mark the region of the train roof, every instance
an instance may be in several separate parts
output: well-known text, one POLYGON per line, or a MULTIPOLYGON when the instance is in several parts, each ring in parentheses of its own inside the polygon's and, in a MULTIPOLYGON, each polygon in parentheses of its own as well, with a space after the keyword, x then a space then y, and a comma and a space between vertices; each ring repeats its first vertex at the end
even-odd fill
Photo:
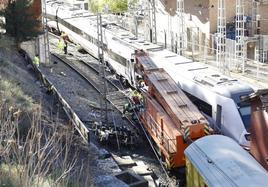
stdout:
MULTIPOLYGON (((119 42, 119 43, 132 49, 132 54, 136 49, 151 50, 159 50, 163 49, 163 47, 146 41, 145 40, 136 38, 136 36, 129 31, 122 27, 109 20, 107 15, 103 15, 102 18, 102 23, 104 30, 107 30, 112 35, 114 40, 119 42)), ((97 25, 96 16, 94 16, 87 14, 81 10, 70 11, 68 8, 63 8, 57 13, 60 17, 65 19, 65 21, 70 23, 74 26, 80 29, 85 33, 95 35, 96 31, 95 32, 97 25), (68 11, 73 13, 68 15, 68 11), (93 28, 91 29, 88 28, 93 28)))
MULTIPOLYGON (((108 21, 107 15, 103 15, 103 23, 105 30, 109 31, 110 35, 112 36, 113 40, 117 41, 119 46, 113 50, 119 50, 121 55, 125 56, 129 56, 129 54, 133 54, 135 49, 142 49, 148 52, 157 66, 161 67, 167 70, 169 67, 173 72, 172 78, 176 81, 180 81, 182 77, 186 78, 211 90, 217 93, 226 97, 234 99, 236 103, 240 102, 240 96, 244 95, 243 96, 253 92, 253 89, 249 86, 239 81, 226 76, 219 72, 214 70, 207 65, 201 63, 195 62, 182 56, 176 54, 165 49, 161 46, 148 42, 141 39, 137 39, 133 34, 124 28, 113 23, 108 21), (126 49, 122 50, 122 47, 129 47, 126 49)), ((70 9, 67 5, 63 5, 58 13, 59 17, 64 18, 68 22, 80 29, 85 33, 92 35, 96 37, 96 16, 88 16, 88 12, 80 10, 74 10, 70 9)), ((54 10, 49 10, 55 14, 55 10, 61 4, 55 2, 50 4, 50 5, 54 10)), ((170 72, 167 73, 171 74, 170 72)))
POLYGON ((169 69, 172 73, 174 75, 173 78, 176 81, 180 81, 182 77, 188 79, 213 91, 217 93, 226 97, 231 98, 238 102, 240 101, 240 96, 243 95, 248 94, 253 92, 253 89, 248 85, 237 80, 227 76, 217 71, 212 67, 202 63, 195 62, 190 59, 185 58, 167 50, 161 50, 163 51, 151 52, 153 59, 157 65, 165 69, 169 69))
POLYGON ((220 135, 212 135, 201 138, 195 141, 185 150, 185 154, 189 161, 191 162, 201 175, 209 186, 217 187, 220 186, 228 187, 229 186, 237 186, 241 187, 248 186, 254 186, 263 187, 267 186, 268 182, 268 174, 266 170, 246 151, 235 142, 235 141, 228 137, 220 135))
POLYGON ((136 49, 151 50, 159 50, 163 49, 163 47, 149 42, 142 39, 139 39, 134 35, 130 32, 124 28, 121 27, 116 24, 111 23, 104 27, 112 33, 110 34, 114 34, 114 36, 124 42, 125 42, 125 45, 128 45, 136 49))

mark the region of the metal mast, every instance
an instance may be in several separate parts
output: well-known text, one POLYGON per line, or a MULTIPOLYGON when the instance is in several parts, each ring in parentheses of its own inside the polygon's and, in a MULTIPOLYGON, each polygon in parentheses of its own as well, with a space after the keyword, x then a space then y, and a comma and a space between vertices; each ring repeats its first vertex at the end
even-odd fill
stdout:
POLYGON ((155 0, 149 0, 150 8, 148 9, 153 11, 150 11, 150 14, 152 19, 149 20, 151 21, 150 28, 151 26, 150 31, 150 40, 151 42, 156 44, 157 42, 156 24, 156 7, 155 0))
POLYGON ((178 53, 179 55, 183 55, 184 45, 184 35, 185 31, 184 24, 185 26, 184 17, 184 0, 177 0, 177 10, 179 18, 179 38, 178 53))
POLYGON ((47 17, 46 4, 46 0, 42 0, 42 16, 43 14, 42 19, 43 17, 42 21, 43 25, 44 37, 44 44, 45 52, 44 50, 45 54, 44 55, 45 59, 45 63, 50 63, 50 55, 49 40, 47 26, 47 19, 46 15, 47 17))
POLYGON ((261 52, 262 51, 260 43, 260 23, 259 6, 260 2, 256 0, 252 0, 252 36, 258 37, 257 38, 258 40, 255 49, 255 60, 260 62, 262 61, 262 57, 261 52))
POLYGON ((237 64, 236 63, 237 69, 242 63, 242 72, 244 73, 245 66, 245 62, 244 55, 245 57, 244 42, 245 44, 244 39, 244 1, 242 0, 236 0, 236 35, 235 40, 236 38, 235 45, 235 56, 237 64))
POLYGON ((258 32, 259 26, 258 22, 259 20, 259 5, 260 3, 258 1, 254 0, 252 0, 252 16, 251 14, 252 19, 251 28, 252 26, 251 32, 251 36, 253 36, 253 37, 257 34, 261 34, 258 32))
POLYGON ((218 9, 217 28, 217 45, 216 58, 218 69, 219 67, 221 71, 225 72, 225 58, 226 40, 226 15, 225 0, 218 0, 218 9))
POLYGON ((99 85, 100 89, 100 121, 103 123, 108 124, 108 113, 107 94, 107 85, 105 71, 105 63, 104 58, 103 41, 102 22, 102 20, 101 13, 98 13, 97 16, 97 26, 98 44, 98 48, 99 66, 99 75, 101 78, 101 84, 99 85))

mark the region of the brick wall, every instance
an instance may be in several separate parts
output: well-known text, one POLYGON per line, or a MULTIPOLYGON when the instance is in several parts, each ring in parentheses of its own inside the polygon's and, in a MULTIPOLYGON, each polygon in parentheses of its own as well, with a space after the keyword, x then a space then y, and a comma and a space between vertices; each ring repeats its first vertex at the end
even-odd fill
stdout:
POLYGON ((34 15, 34 16, 36 19, 40 19, 41 20, 42 9, 41 0, 33 0, 31 10, 34 15))
MULTIPOLYGON (((218 0, 210 0, 209 16, 210 24, 210 33, 215 33, 217 28, 217 12, 218 0)), ((261 25, 261 34, 268 34, 268 4, 262 4, 260 5, 261 25)), ((225 1, 226 5, 226 23, 234 21, 235 13, 236 15, 235 8, 235 1, 227 0, 225 1)), ((245 15, 247 16, 251 16, 251 12, 252 8, 251 4, 251 0, 250 1, 245 0, 245 15)))
MULTIPOLYGON (((32 8, 31 6, 32 14, 33 12, 35 18, 41 18, 41 0, 32 0, 32 8)), ((0 9, 6 8, 5 7, 7 4, 9 0, 0 0, 0 9)))
POLYGON ((174 16, 177 9, 177 0, 160 0, 165 7, 165 9, 168 13, 169 11, 169 14, 173 16, 173 14, 174 16))
POLYGON ((8 0, 0 0, 0 9, 3 9, 5 6, 7 4, 8 0))
MULTIPOLYGON (((210 33, 215 33, 217 29, 217 18, 218 0, 184 0, 185 8, 185 12, 188 14, 198 17, 202 23, 209 21, 210 27, 210 33)), ((262 3, 260 7, 261 23, 261 34, 268 34, 268 3, 266 2, 267 3, 262 3)), ((235 13, 236 15, 235 9, 236 1, 234 0, 225 0, 226 6, 226 23, 234 21, 235 13)), ((176 5, 177 0, 160 0, 165 6, 166 10, 172 15, 175 13, 176 5)), ((245 15, 251 16, 251 0, 244 0, 245 4, 245 15)))
MULTIPOLYGON (((30 10, 32 13, 34 18, 40 20, 41 22, 42 17, 41 17, 42 15, 42 11, 41 0, 32 0, 32 5, 30 10)), ((0 9, 6 8, 5 7, 7 4, 9 0, 0 0, 0 9)), ((38 27, 39 27, 41 32, 42 28, 41 23, 38 27)))
POLYGON ((41 0, 33 0, 31 8, 32 13, 34 18, 38 20, 40 20, 40 24, 37 26, 41 32, 42 30, 42 21, 41 23, 42 19, 42 7, 41 0))
POLYGON ((268 32, 268 4, 266 3, 267 4, 262 4, 260 7, 260 16, 261 22, 260 20, 261 30, 261 34, 266 34, 267 36, 268 32))

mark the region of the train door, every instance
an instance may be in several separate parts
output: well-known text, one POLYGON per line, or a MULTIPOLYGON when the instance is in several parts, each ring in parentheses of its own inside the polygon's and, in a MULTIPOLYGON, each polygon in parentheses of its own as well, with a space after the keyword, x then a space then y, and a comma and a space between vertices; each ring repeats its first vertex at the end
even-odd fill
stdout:
POLYGON ((222 119, 221 121, 222 117, 222 106, 221 105, 217 105, 216 112, 216 128, 220 130, 221 130, 221 123, 222 119))
POLYGON ((127 76, 127 78, 129 82, 129 84, 133 85, 134 84, 133 79, 134 75, 133 77, 133 65, 134 63, 132 58, 131 60, 127 60, 126 69, 125 68, 125 73, 127 76))
POLYGON ((135 72, 134 71, 135 61, 136 60, 132 59, 130 61, 130 66, 129 70, 131 77, 131 83, 134 87, 135 85, 135 72))

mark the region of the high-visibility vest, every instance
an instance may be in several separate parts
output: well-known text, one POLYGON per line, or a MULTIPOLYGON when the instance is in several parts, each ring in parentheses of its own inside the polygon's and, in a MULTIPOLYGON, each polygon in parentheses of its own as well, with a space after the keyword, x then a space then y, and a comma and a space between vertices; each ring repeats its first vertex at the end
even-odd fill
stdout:
POLYGON ((64 46, 64 42, 63 39, 60 39, 58 44, 58 48, 59 50, 63 50, 64 46))
POLYGON ((38 67, 40 63, 40 61, 38 57, 36 56, 35 55, 33 63, 38 67))

